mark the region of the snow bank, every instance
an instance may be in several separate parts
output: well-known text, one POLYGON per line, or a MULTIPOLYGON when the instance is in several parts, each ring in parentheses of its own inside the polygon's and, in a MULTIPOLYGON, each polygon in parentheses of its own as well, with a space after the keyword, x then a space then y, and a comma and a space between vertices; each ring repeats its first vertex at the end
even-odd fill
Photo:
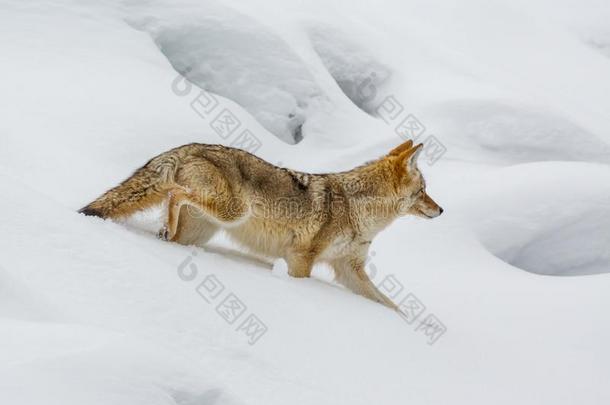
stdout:
POLYGON ((330 74, 347 97, 358 107, 369 114, 376 115, 380 100, 380 96, 388 90, 384 85, 392 75, 389 67, 381 62, 364 46, 344 33, 328 26, 319 24, 308 29, 308 36, 315 51, 330 74))
POLYGON ((592 133, 557 114, 539 109, 530 105, 520 105, 513 103, 486 99, 488 100, 474 100, 452 101, 436 107, 434 112, 430 114, 435 123, 435 129, 460 150, 460 155, 453 153, 453 157, 506 165, 540 161, 591 161, 610 163, 610 145, 592 133))
MULTIPOLYGON (((131 19, 133 25, 149 33, 161 51, 177 72, 201 88, 235 101, 245 108, 267 129, 284 141, 293 144, 303 139, 303 126, 309 117, 315 114, 318 110, 330 108, 329 101, 309 71, 307 65, 280 36, 257 21, 228 7, 212 2, 193 7, 187 15, 175 13, 163 8, 141 10, 142 17, 131 19)), ((168 4, 167 8, 174 8, 174 4, 168 4)))
POLYGON ((608 166, 583 163, 565 163, 554 162, 522 165, 495 171, 471 191, 478 194, 477 203, 468 202, 468 218, 473 223, 479 239, 492 253, 513 266, 536 273, 550 275, 584 275, 610 272, 610 192, 607 188, 598 185, 610 183, 610 170, 608 166))

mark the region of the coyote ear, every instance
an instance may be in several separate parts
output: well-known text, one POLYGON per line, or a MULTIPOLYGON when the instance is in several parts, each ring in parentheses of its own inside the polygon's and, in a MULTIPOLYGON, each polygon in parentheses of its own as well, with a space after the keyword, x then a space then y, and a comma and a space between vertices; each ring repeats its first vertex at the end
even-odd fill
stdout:
POLYGON ((407 140, 407 141, 403 143, 391 150, 388 154, 390 156, 397 156, 401 154, 403 152, 408 150, 412 147, 413 143, 413 141, 411 140, 407 140))
POLYGON ((417 166, 417 160, 423 148, 423 144, 421 143, 408 150, 401 153, 398 160, 403 164, 404 164, 406 168, 412 170, 417 166))

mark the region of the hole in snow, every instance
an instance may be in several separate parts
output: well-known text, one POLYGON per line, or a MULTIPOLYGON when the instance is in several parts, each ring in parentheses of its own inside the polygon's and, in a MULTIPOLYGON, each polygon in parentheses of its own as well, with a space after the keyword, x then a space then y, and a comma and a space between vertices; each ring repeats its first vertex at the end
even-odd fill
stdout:
POLYGON ((390 69, 378 61, 363 47, 340 32, 328 27, 319 26, 309 30, 309 37, 313 47, 328 71, 346 96, 360 109, 371 115, 375 115, 376 109, 382 98, 381 89, 391 75, 390 69))
MULTIPOLYGON (((610 209, 588 211, 572 218, 559 220, 552 224, 536 225, 521 229, 524 233, 518 242, 509 242, 495 247, 492 251, 497 257, 514 266, 533 273, 547 275, 566 276, 600 274, 610 272, 610 209)), ((500 233, 506 232, 506 228, 496 230, 500 233)))
POLYGON ((184 17, 176 19, 169 18, 159 19, 156 12, 150 9, 147 13, 155 15, 140 19, 141 23, 131 23, 136 27, 149 33, 161 51, 178 72, 203 89, 235 101, 246 110, 268 130, 282 140, 291 144, 297 143, 303 138, 304 124, 313 114, 322 109, 328 109, 328 100, 301 59, 281 38, 250 18, 227 8, 219 7, 206 8, 202 4, 186 23, 184 17))
POLYGON ((588 275, 610 272, 610 190, 600 185, 610 183, 610 169, 604 165, 570 162, 547 162, 521 165, 495 172, 492 177, 493 184, 485 184, 481 189, 481 196, 468 201, 470 220, 482 244, 497 257, 514 266, 533 273, 560 276, 588 275))

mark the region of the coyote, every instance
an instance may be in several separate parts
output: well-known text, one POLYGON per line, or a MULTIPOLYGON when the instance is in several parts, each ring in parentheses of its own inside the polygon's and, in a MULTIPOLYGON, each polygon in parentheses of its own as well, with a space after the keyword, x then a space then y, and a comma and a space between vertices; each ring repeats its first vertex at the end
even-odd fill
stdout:
POLYGON ((425 182, 416 164, 423 145, 407 141, 380 158, 345 172, 322 174, 309 174, 275 166, 245 151, 220 145, 190 144, 178 147, 153 158, 126 180, 80 210, 82 214, 115 219, 128 216, 140 210, 164 203, 166 208, 165 224, 159 232, 159 238, 187 245, 203 245, 220 229, 226 231, 231 238, 253 252, 286 260, 289 274, 294 277, 309 277, 315 262, 326 262, 334 269, 336 281, 358 294, 397 310, 397 306, 374 286, 365 271, 365 261, 373 237, 400 216, 410 214, 426 218, 438 217, 444 211, 426 193, 425 182))

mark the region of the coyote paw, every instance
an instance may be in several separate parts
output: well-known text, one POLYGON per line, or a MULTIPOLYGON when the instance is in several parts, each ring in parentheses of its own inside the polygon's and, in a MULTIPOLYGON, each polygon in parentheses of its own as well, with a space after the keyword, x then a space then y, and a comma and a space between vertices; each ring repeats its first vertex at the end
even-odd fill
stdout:
POLYGON ((169 240, 169 231, 167 226, 163 226, 158 232, 156 237, 162 240, 167 241, 169 240))

